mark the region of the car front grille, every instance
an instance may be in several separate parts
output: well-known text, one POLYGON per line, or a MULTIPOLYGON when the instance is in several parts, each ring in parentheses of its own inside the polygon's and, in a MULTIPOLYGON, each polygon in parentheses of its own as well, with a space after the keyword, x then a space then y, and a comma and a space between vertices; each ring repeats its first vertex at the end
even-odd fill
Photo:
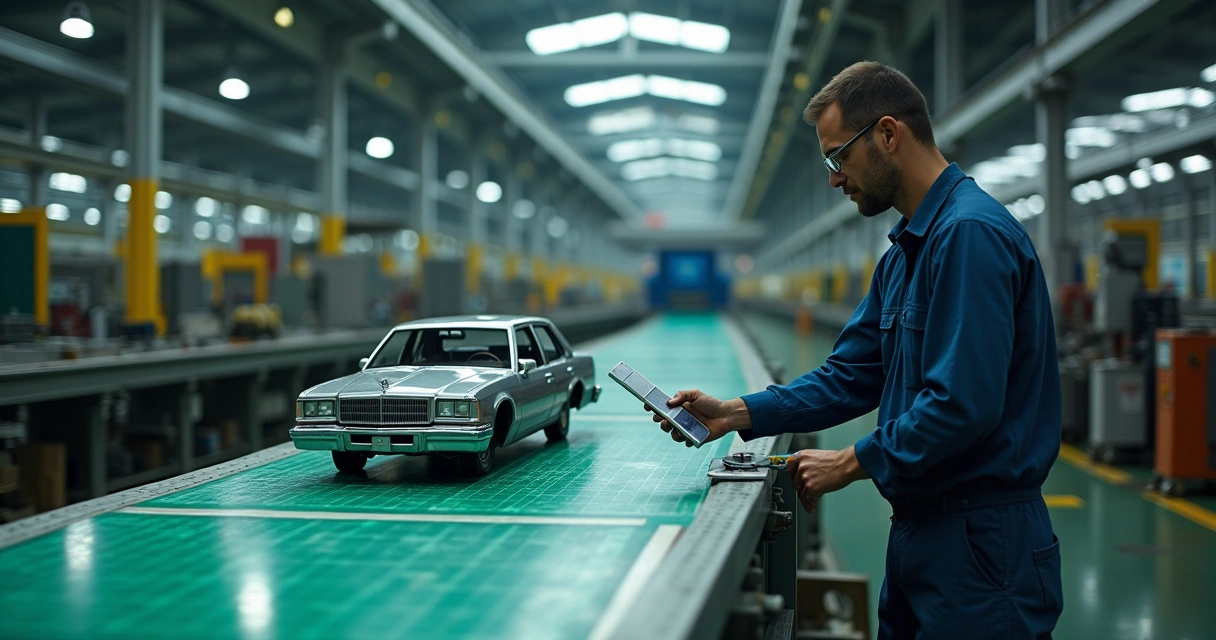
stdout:
POLYGON ((429 424, 429 400, 422 398, 351 398, 339 400, 339 422, 346 424, 379 425, 391 426, 402 425, 429 424))

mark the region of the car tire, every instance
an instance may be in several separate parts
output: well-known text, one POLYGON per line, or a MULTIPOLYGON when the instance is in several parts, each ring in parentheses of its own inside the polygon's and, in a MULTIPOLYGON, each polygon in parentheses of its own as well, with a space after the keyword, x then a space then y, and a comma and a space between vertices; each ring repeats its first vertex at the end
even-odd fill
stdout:
POLYGON ((545 428, 544 432, 549 442, 558 442, 566 439, 569 431, 570 415, 571 406, 568 399, 563 406, 557 420, 551 425, 545 428))
POLYGON ((476 453, 463 453, 459 454, 459 461, 461 469, 466 476, 477 477, 482 477, 490 473, 493 469, 495 458, 495 446, 492 441, 484 452, 476 453))
POLYGON ((368 458, 360 453, 343 451, 331 451, 333 462, 339 471, 345 473, 360 473, 364 468, 368 458))

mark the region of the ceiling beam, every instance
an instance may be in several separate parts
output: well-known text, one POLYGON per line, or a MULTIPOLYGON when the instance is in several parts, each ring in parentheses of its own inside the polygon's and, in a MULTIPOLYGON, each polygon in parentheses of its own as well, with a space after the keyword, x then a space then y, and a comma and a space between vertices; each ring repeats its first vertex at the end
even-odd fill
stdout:
MULTIPOLYGON (((759 206, 775 171, 783 156, 796 126, 801 122, 801 118, 791 117, 783 120, 770 134, 766 123, 758 153, 764 151, 764 157, 755 159, 761 170, 751 169, 746 182, 735 181, 725 214, 735 221, 753 214, 759 206), (767 151, 764 143, 767 139, 767 151)), ((831 0, 830 6, 820 9, 816 26, 811 37, 811 45, 801 65, 801 71, 809 79, 805 88, 798 91, 791 107, 800 111, 819 86, 819 77, 835 42, 837 33, 850 4, 850 0, 831 0)), ((766 117, 771 118, 771 106, 766 117)))
POLYGON ((416 37, 482 95, 593 191, 624 219, 640 219, 642 213, 635 203, 617 186, 600 172, 559 134, 555 125, 538 105, 533 104, 513 82, 499 70, 480 63, 481 56, 474 46, 456 30, 454 26, 431 5, 411 0, 371 0, 416 37))
POLYGON ((766 52, 736 52, 717 54, 712 53, 672 51, 641 52, 605 51, 570 52, 553 55, 540 56, 527 51, 486 51, 481 54, 483 64, 494 65, 504 68, 553 69, 557 70, 595 68, 638 68, 649 69, 665 67, 694 68, 733 68, 754 69, 765 68, 770 58, 766 52))
POLYGON ((934 127, 934 134, 939 146, 948 147, 1012 103, 1023 100, 1027 94, 1051 76, 1066 69, 1083 56, 1137 21, 1143 19, 1155 5, 1173 5, 1176 10, 1189 2, 1160 2, 1156 0, 1110 0, 1097 6, 1085 17, 1074 22, 1042 46, 1023 58, 1000 76, 970 95, 949 111, 934 127))

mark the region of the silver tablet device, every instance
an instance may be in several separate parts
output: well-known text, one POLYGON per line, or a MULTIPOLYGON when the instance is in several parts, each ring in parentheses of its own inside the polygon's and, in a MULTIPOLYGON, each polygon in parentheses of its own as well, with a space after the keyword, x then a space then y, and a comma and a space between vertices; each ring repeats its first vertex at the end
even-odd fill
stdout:
POLYGON ((608 374, 611 379, 615 381, 644 403, 649 408, 669 421, 690 443, 699 448, 710 435, 709 429, 682 407, 669 407, 667 403, 670 397, 638 372, 624 362, 620 362, 608 374))

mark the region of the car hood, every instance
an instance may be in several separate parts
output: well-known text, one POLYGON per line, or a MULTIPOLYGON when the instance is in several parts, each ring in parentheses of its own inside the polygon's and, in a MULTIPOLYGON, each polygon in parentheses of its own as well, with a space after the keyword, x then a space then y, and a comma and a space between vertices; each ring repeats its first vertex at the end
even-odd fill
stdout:
POLYGON ((467 367, 386 367, 367 370, 332 380, 307 390, 301 397, 331 397, 337 395, 374 395, 382 393, 391 396, 431 396, 439 394, 450 395, 467 395, 487 384, 515 374, 511 370, 467 367), (383 381, 387 381, 388 388, 384 389, 383 381))

